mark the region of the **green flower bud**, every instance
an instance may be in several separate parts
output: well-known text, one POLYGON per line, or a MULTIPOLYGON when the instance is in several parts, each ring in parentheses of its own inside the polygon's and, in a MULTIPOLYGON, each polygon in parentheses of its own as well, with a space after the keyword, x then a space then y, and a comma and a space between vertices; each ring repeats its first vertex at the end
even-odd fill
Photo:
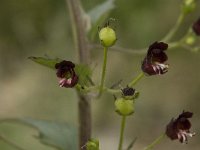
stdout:
POLYGON ((184 14, 188 14, 192 12, 192 10, 193 12, 196 7, 196 0, 184 0, 182 7, 182 10, 184 14))
POLYGON ((96 139, 90 139, 86 144, 86 149, 89 150, 99 150, 99 141, 96 139))
POLYGON ((115 103, 115 108, 117 113, 123 116, 127 116, 132 114, 133 112, 134 114, 134 101, 132 100, 127 100, 123 98, 120 98, 116 100, 115 103))
POLYGON ((101 42, 101 44, 105 47, 110 47, 114 45, 116 41, 117 40, 115 31, 111 28, 109 26, 102 28, 99 32, 99 38, 101 42))

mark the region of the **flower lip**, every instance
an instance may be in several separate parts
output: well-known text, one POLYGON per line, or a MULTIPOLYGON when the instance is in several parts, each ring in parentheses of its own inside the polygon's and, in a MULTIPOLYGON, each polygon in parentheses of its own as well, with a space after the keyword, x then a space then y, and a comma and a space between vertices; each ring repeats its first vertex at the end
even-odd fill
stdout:
POLYGON ((75 72, 74 70, 75 66, 75 64, 70 61, 62 60, 64 61, 60 61, 62 62, 56 64, 55 67, 57 70, 56 74, 59 79, 59 83, 60 87, 66 87, 66 88, 70 87, 74 87, 78 82, 78 77, 75 72))
POLYGON ((200 36, 200 18, 193 24, 192 28, 194 32, 195 32, 197 36, 200 36))
POLYGON ((178 140, 182 143, 187 143, 187 137, 189 136, 191 137, 195 135, 195 133, 191 133, 190 131, 191 125, 190 121, 188 119, 192 117, 193 113, 189 112, 184 112, 183 110, 183 113, 179 115, 180 116, 176 119, 173 118, 167 126, 166 130, 166 134, 171 140, 180 139, 178 140))
POLYGON ((169 65, 165 63, 168 59, 168 58, 164 51, 167 50, 168 46, 169 45, 163 42, 159 42, 155 41, 151 46, 150 44, 147 54, 142 63, 142 67, 141 67, 143 71, 144 72, 149 75, 163 74, 167 72, 168 70, 169 65))

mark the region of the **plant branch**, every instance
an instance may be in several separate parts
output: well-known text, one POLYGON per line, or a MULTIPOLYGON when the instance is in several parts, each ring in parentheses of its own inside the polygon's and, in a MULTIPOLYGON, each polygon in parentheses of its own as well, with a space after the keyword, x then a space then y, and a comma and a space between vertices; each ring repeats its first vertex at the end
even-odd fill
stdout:
POLYGON ((18 145, 12 141, 8 139, 2 135, 0 135, 0 140, 1 140, 13 147, 18 150, 24 150, 26 149, 22 148, 18 145))
MULTIPOLYGON (((142 55, 146 54, 148 49, 149 48, 135 49, 125 48, 117 46, 113 46, 115 47, 112 47, 108 50, 112 51, 125 53, 129 54, 142 55)), ((175 48, 179 46, 179 42, 173 42, 168 44, 169 46, 168 50, 169 48, 169 50, 175 48)), ((101 50, 102 48, 102 46, 98 44, 92 44, 91 46, 90 44, 90 49, 96 49, 101 50)))
POLYGON ((141 73, 128 84, 129 87, 133 87, 139 80, 143 78, 144 74, 142 71, 141 73))
POLYGON ((83 10, 79 0, 66 0, 68 5, 70 16, 71 18, 72 28, 74 28, 73 36, 75 37, 75 44, 78 50, 79 54, 79 59, 81 63, 85 63, 88 64, 90 60, 90 52, 89 52, 87 39, 86 32, 86 26, 85 28, 86 23, 84 19, 83 18, 83 10))
MULTIPOLYGON (((83 10, 81 4, 79 0, 66 0, 68 5, 70 15, 71 19, 71 25, 73 30, 73 34, 75 41, 75 47, 77 48, 79 55, 79 59, 80 63, 89 64, 90 60, 90 51, 88 47, 88 45, 86 33, 86 26, 85 28, 86 23, 84 19, 83 18, 83 10)), ((86 96, 81 94, 77 91, 79 98, 78 106, 79 114, 79 146, 80 150, 84 150, 86 149, 85 147, 81 148, 82 146, 86 144, 86 143, 91 137, 91 108, 90 99, 86 96)))
POLYGON ((120 133, 120 138, 119 143, 118 150, 122 150, 123 145, 124 133, 125 126, 126 120, 126 116, 122 116, 121 124, 120 133))
POLYGON ((181 13, 178 18, 176 23, 175 24, 173 28, 171 28, 171 29, 168 33, 162 40, 162 41, 167 42, 171 40, 171 39, 175 34, 178 30, 182 23, 185 17, 185 14, 183 13, 181 13))
POLYGON ((164 137, 165 137, 165 133, 164 133, 161 135, 154 141, 145 148, 143 149, 146 150, 152 150, 155 145, 159 144, 164 137))
POLYGON ((106 68, 107 62, 107 54, 108 48, 106 47, 104 47, 104 59, 102 69, 101 82, 99 92, 99 96, 101 96, 103 90, 105 79, 106 68))

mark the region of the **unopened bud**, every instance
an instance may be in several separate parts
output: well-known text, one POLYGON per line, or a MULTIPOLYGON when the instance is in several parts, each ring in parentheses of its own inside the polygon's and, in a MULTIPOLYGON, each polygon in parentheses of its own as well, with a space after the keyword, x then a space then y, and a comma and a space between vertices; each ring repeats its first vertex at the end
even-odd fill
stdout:
POLYGON ((116 41, 117 40, 115 31, 111 28, 108 26, 103 28, 99 31, 99 37, 101 44, 105 47, 110 47, 114 45, 116 41))

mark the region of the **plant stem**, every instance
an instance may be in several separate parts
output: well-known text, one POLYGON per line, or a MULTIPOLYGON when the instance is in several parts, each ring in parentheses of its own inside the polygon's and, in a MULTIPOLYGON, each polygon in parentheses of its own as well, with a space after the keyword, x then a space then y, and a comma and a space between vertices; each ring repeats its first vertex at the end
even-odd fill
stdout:
MULTIPOLYGON (((137 55, 143 55, 147 53, 148 47, 144 48, 138 49, 125 48, 117 46, 112 46, 114 47, 109 48, 109 51, 118 52, 130 54, 137 55)), ((95 49, 102 50, 102 46, 98 44, 90 44, 90 48, 89 46, 90 49, 95 49)), ((175 48, 173 47, 178 47, 179 45, 178 46, 179 41, 176 42, 168 43, 169 47, 168 50, 171 49, 175 48)))
POLYGON ((120 138, 119 143, 118 150, 122 150, 123 142, 124 136, 124 132, 126 120, 126 116, 122 116, 121 124, 120 133, 120 138))
POLYGON ((144 73, 142 72, 128 84, 129 87, 133 87, 141 78, 142 80, 142 78, 144 75, 144 73))
POLYGON ((106 47, 104 47, 104 59, 102 69, 101 82, 99 92, 99 96, 101 96, 103 90, 105 79, 106 68, 107 62, 107 54, 108 48, 106 47))
POLYGON ((171 39, 175 34, 178 30, 183 21, 185 17, 185 14, 183 13, 181 13, 178 18, 176 24, 174 26, 168 33, 161 41, 165 42, 169 42, 171 39))
MULTIPOLYGON (((86 34, 85 21, 82 14, 83 12, 82 6, 80 2, 80 0, 66 0, 67 4, 68 4, 69 12, 71 19, 71 26, 73 30, 73 34, 75 42, 75 47, 77 48, 79 55, 79 59, 80 63, 87 64, 89 64, 90 60, 90 51, 88 47, 87 38, 86 34)), ((82 146, 86 144, 86 143, 91 137, 91 108, 90 99, 86 96, 81 94, 77 91, 79 98, 78 107, 79 113, 79 148, 80 150, 84 150, 87 148, 85 147, 81 148, 82 146)))
POLYGON ((15 148, 15 149, 20 150, 24 150, 26 149, 22 148, 18 145, 12 141, 7 139, 7 138, 1 135, 0 136, 0 140, 1 140, 15 148))
POLYGON ((146 150, 152 150, 155 145, 159 144, 164 137, 165 137, 165 133, 162 134, 155 140, 149 145, 145 148, 143 149, 146 150))

